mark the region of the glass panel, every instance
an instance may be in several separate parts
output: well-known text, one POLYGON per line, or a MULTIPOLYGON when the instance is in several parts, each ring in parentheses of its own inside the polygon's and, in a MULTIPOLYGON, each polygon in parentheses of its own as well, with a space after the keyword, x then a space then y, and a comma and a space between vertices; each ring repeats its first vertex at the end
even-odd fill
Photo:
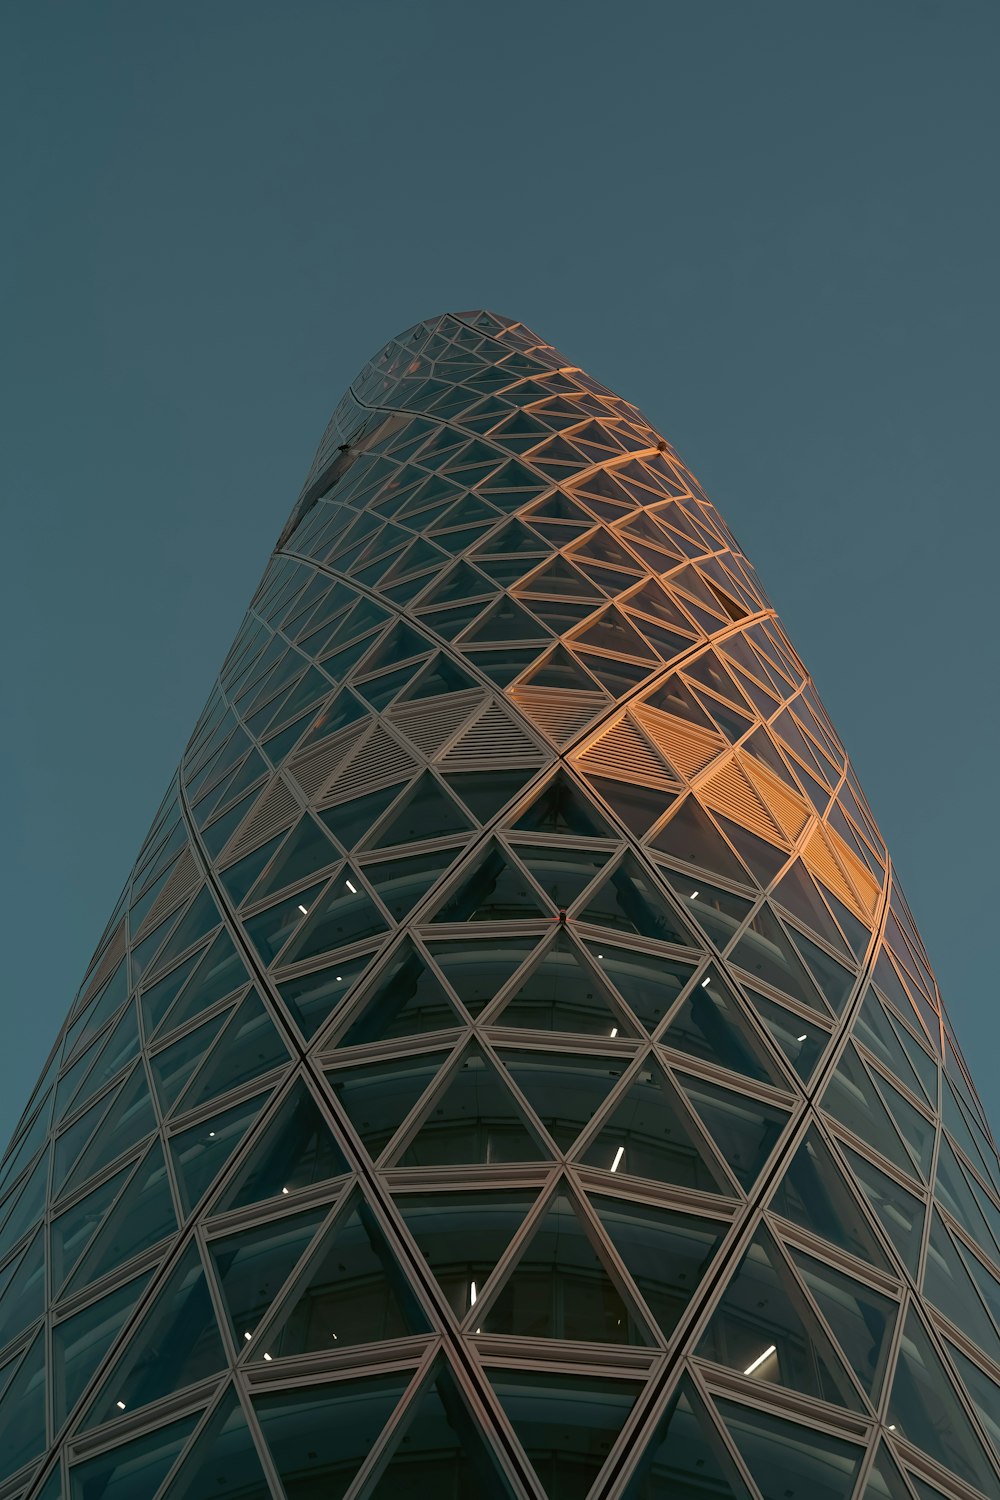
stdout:
POLYGON ((236 1148, 266 1101, 266 1095, 259 1095, 194 1126, 170 1140, 169 1145, 185 1213, 190 1212, 236 1148))
POLYGON ((744 991, 775 1042, 803 1082, 807 1082, 830 1039, 830 1034, 814 1023, 787 1009, 782 1005, 744 985, 744 991))
POLYGON ((620 1062, 566 1054, 505 1050, 499 1055, 560 1149, 567 1152, 583 1128, 598 1112, 626 1065, 624 1060, 620 1062))
POLYGON ((613 1199, 594 1196, 592 1202, 602 1223, 664 1335, 668 1340, 692 1295, 703 1279, 725 1231, 726 1225, 690 1215, 613 1199))
POLYGON ((924 1211, 924 1205, 886 1174, 848 1147, 842 1148, 856 1179, 910 1273, 915 1276, 920 1253, 924 1211))
POLYGON ((287 1390, 255 1397, 254 1408, 288 1500, 341 1500, 361 1465, 376 1444, 412 1373, 408 1371, 365 1379, 310 1386, 301 1391, 287 1390))
POLYGON ((933 1212, 924 1273, 923 1294, 996 1363, 1000 1363, 1000 1337, 989 1318, 963 1261, 947 1233, 938 1213, 933 1212))
POLYGON ((850 1368, 861 1382, 876 1406, 878 1402, 892 1332, 898 1310, 895 1302, 813 1258, 793 1249, 790 1254, 805 1283, 833 1332, 850 1368))
POLYGON ((649 840, 651 847, 682 863, 740 883, 747 883, 747 872, 693 796, 689 796, 673 813, 669 821, 649 840))
POLYGON ((232 1013, 224 1010, 150 1058, 150 1069, 161 1112, 165 1115, 171 1111, 177 1099, 221 1032, 232 1013))
POLYGON ((797 1496, 809 1496, 811 1500, 846 1500, 851 1493, 863 1456, 863 1450, 811 1427, 805 1427, 766 1413, 741 1407, 730 1401, 719 1400, 718 1408, 764 1500, 787 1500, 789 1489, 797 1496))
POLYGON ((327 867, 340 861, 340 853, 324 830, 306 813, 291 831, 281 848, 279 855, 253 891, 254 902, 263 899, 285 888, 308 880, 327 867))
POLYGON ((50 1154, 46 1150, 28 1177, 0 1206, 0 1258, 5 1256, 43 1211, 50 1154))
POLYGON ((370 847, 379 849, 441 837, 453 833, 472 832, 473 824, 448 795, 429 771, 424 771, 395 808, 390 818, 381 826, 370 847))
POLYGON ((439 908, 432 920, 436 923, 450 923, 536 919, 552 916, 531 888, 528 880, 508 859, 497 844, 493 844, 480 859, 473 873, 460 884, 439 908))
POLYGON ((823 1015, 828 1012, 802 966, 783 928, 767 907, 763 905, 752 919, 749 927, 730 955, 730 961, 757 980, 801 1002, 823 1015))
POLYGON ((590 898, 579 917, 580 921, 682 946, 693 946, 692 938, 652 879, 631 855, 627 855, 611 875, 590 898))
POLYGON ((279 834, 260 847, 219 873, 219 878, 234 906, 242 905, 258 876, 277 848, 283 836, 279 834))
POLYGON ((64 1214, 53 1220, 50 1231, 53 1288, 57 1290, 76 1264, 112 1202, 123 1187, 134 1163, 130 1164, 78 1202, 64 1214))
POLYGON ((447 1053, 432 1053, 401 1058, 352 1069, 343 1069, 326 1074, 335 1092, 369 1153, 373 1158, 380 1154, 418 1099, 436 1076, 446 1057, 447 1053))
POLYGON ((693 876, 683 876, 666 869, 660 869, 663 875, 687 910, 720 951, 726 948, 750 910, 753 903, 693 876))
POLYGON ((560 1192, 549 1206, 482 1321, 482 1332, 533 1338, 547 1338, 644 1345, 651 1339, 598 1256, 567 1192, 560 1192))
POLYGON ((891 1268, 853 1195, 815 1127, 811 1126, 770 1202, 771 1210, 870 1264, 885 1270, 891 1268))
POLYGON ((843 1054, 822 1096, 823 1108, 864 1141, 909 1175, 913 1175, 913 1165, 857 1053, 850 1046, 843 1054))
POLYGON ((717 1149, 744 1188, 749 1191, 757 1179, 787 1121, 787 1114, 776 1107, 730 1091, 691 1076, 677 1074, 677 1080, 717 1149))
POLYGON ((643 1387, 635 1381, 603 1379, 565 1374, 505 1370, 490 1373, 492 1384, 549 1500, 585 1500, 643 1387))
POLYGON ((169 974, 155 984, 141 992, 140 1003, 146 1036, 151 1036, 199 961, 204 956, 200 951, 185 960, 169 974))
POLYGON ((760 1230, 730 1281, 698 1347, 698 1355, 746 1375, 758 1383, 772 1383, 856 1410, 864 1408, 830 1343, 821 1330, 767 1230, 760 1230))
POLYGON ((582 961, 575 943, 562 929, 512 996, 491 1020, 496 1025, 572 1033, 630 1037, 637 1034, 636 1030, 613 1005, 594 974, 582 961))
POLYGON ((130 1281, 70 1318, 56 1325, 53 1331, 53 1376, 55 1417, 58 1424, 68 1415, 109 1347, 120 1331, 152 1275, 150 1271, 130 1281))
POLYGON ((367 953, 362 955, 340 960, 298 978, 283 982, 278 987, 282 1000, 305 1037, 309 1039, 335 1010, 367 968, 373 955, 367 953))
POLYGON ((648 1031, 653 1032, 667 1013, 694 971, 695 964, 656 954, 650 954, 590 939, 586 943, 586 947, 598 963, 601 969, 648 1031))
POLYGON ((402 1337, 427 1331, 427 1322, 399 1264, 393 1256, 367 1204, 356 1195, 349 1207, 325 1234, 283 1315, 256 1342, 258 1360, 266 1352, 275 1357, 330 1350, 335 1343, 340 1348, 402 1337))
POLYGON ((261 959, 266 965, 271 963, 310 913, 321 889, 321 885, 313 885, 307 890, 298 892, 244 921, 244 930, 252 941, 261 959))
POLYGON ((582 1156, 585 1164, 625 1175, 689 1187, 711 1193, 730 1192, 728 1182, 697 1132, 687 1112, 661 1070, 653 1063, 639 1070, 602 1129, 582 1156))
POLYGON ((530 1191, 455 1191, 432 1194, 397 1195, 394 1200, 410 1232, 442 1288, 456 1317, 460 1319, 479 1297, 488 1278, 536 1199, 534 1192, 530 1191))
POLYGON ((907 1316, 887 1413, 888 1420, 910 1441, 943 1466, 990 1497, 1000 1496, 1000 1472, 984 1451, 952 1387, 952 1382, 912 1308, 907 1316))
POLYGON ((168 1493, 162 1500, 262 1500, 270 1500, 271 1492, 263 1474, 259 1458, 238 1398, 229 1390, 190 1451, 179 1471, 171 1480, 168 1493))
POLYGON ((349 1046, 401 1036, 414 1035, 465 1025, 437 977, 429 968, 413 944, 408 939, 368 989, 360 1011, 355 1007, 353 1020, 339 1040, 340 1045, 349 1046))
POLYGON ((660 1036, 662 1045, 702 1059, 777 1087, 785 1087, 784 1078, 743 1016, 740 1003, 717 967, 712 966, 690 991, 660 1036))
POLYGON ((78 1291, 175 1231, 177 1224, 162 1146, 157 1140, 132 1177, 75 1271, 69 1288, 78 1291))
POLYGON ((43 1329, 37 1336, 0 1397, 0 1478, 12 1473, 43 1451, 46 1441, 45 1391, 45 1345, 43 1329))
MULTIPOLYGON (((283 962, 291 964, 347 946, 366 937, 389 930, 388 925, 375 906, 359 875, 347 865, 334 879, 314 909, 310 909, 308 919, 283 956, 283 962)), ((302 900, 308 909, 312 907, 308 900, 302 900)))
POLYGON ((227 931, 223 930, 210 946, 196 971, 170 1011, 163 1029, 164 1034, 191 1020, 227 995, 233 994, 249 981, 250 976, 227 931))
POLYGON ((441 1370, 434 1384, 419 1393, 399 1419, 400 1430, 393 1456, 370 1494, 370 1500, 395 1500, 404 1494, 412 1500, 512 1500, 513 1492, 501 1475, 478 1423, 473 1421, 457 1385, 447 1368, 441 1370))
POLYGON ((444 778, 448 785, 461 799, 480 823, 486 824, 521 790, 522 786, 536 774, 534 768, 516 768, 508 770, 491 770, 487 772, 462 772, 446 774, 444 778))
POLYGON ((306 1085, 301 1079, 296 1082, 276 1113, 254 1140, 251 1152, 214 1205, 217 1212, 259 1202, 334 1178, 348 1171, 348 1165, 327 1124, 306 1085))
POLYGON ((431 942, 428 949, 450 984, 471 1014, 475 1017, 503 986, 536 946, 537 940, 505 936, 490 939, 431 942))
POLYGON ((948 1351, 957 1368, 969 1397, 970 1397, 995 1449, 1000 1455, 1000 1385, 981 1370, 956 1348, 949 1344, 948 1351))
POLYGON ((491 1064, 476 1050, 469 1050, 456 1070, 452 1070, 443 1091, 437 1097, 415 1137, 400 1158, 399 1164, 405 1166, 432 1166, 461 1163, 477 1163, 539 1160, 543 1153, 527 1126, 506 1083, 491 1064))
POLYGON ((625 1493, 625 1500, 701 1500, 749 1500, 748 1492, 739 1477, 722 1441, 685 1380, 672 1400, 625 1493))
POLYGON ((271 1311, 276 1297, 303 1254, 327 1212, 326 1206, 297 1215, 285 1217, 210 1243, 209 1252, 228 1312, 237 1349, 250 1340, 258 1327, 271 1311))
POLYGON ((455 861, 464 849, 452 846, 402 858, 364 862, 364 874, 395 922, 400 923, 455 861))
POLYGON ((514 826, 519 830, 591 838, 617 838, 598 808, 565 773, 559 772, 520 816, 514 826))
POLYGON ((190 1244, 167 1282, 158 1293, 90 1409, 83 1425, 88 1429, 117 1416, 121 1410, 135 1410, 224 1369, 226 1361, 208 1289, 196 1246, 190 1244))
POLYGON ((557 909, 564 910, 572 905, 595 878, 609 858, 608 852, 571 847, 529 846, 518 844, 517 854, 557 909))
POLYGON ((233 1014, 218 1042, 183 1097, 182 1109, 189 1110, 256 1077, 288 1062, 288 1054, 267 1011, 256 992, 251 992, 233 1014))
POLYGON ((133 1440, 74 1467, 71 1471, 70 1484, 71 1500, 131 1500, 140 1495, 152 1497, 165 1478, 201 1415, 195 1413, 133 1440))
POLYGON ((0 1274, 0 1347, 4 1347, 45 1310, 45 1259, 43 1234, 38 1233, 20 1257, 11 1261, 0 1274))

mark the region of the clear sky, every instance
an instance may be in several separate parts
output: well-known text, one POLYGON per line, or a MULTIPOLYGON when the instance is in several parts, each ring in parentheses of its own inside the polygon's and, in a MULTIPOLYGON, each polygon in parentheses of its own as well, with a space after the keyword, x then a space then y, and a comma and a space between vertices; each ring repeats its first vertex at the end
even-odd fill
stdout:
POLYGON ((4 7, 0 27, 3 576, 2 856, 4 977, 0 1134, 5 1140, 52 1041, 340 392, 383 340, 427 314, 484 305, 523 320, 646 411, 698 474, 754 560, 849 749, 891 849, 988 1108, 999 1127, 997 934, 997 351, 1000 346, 999 7, 991 0, 653 0, 399 0, 221 0, 152 4, 34 0, 4 7))

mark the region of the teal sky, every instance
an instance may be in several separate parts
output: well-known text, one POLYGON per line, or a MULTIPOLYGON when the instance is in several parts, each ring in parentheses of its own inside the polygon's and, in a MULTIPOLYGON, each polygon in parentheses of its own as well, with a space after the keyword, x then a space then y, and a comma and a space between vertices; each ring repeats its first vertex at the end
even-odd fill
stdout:
POLYGON ((998 845, 996 354, 1000 344, 999 9, 993 2, 697 0, 505 0, 502 6, 426 0, 78 4, 33 0, 0 17, 0 132, 4 184, 2 365, 4 538, 2 795, 5 986, 0 1135, 6 1139, 47 1052, 339 395, 365 359, 390 335, 433 312, 484 305, 523 320, 644 410, 694 469, 752 557, 849 750, 895 859, 988 1109, 1000 1126, 994 848, 998 845))

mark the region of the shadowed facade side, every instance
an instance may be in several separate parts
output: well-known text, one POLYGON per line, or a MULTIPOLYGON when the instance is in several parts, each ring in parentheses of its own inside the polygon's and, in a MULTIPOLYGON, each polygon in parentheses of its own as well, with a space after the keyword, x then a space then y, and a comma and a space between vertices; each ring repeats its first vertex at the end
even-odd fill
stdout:
POLYGON ((342 399, 0 1170, 0 1500, 383 1500, 401 1494, 436 1500, 1000 1500, 1000 1169, 993 1141, 883 841, 831 723, 740 547, 681 460, 640 414, 518 323, 475 311, 422 322, 380 350, 342 399))

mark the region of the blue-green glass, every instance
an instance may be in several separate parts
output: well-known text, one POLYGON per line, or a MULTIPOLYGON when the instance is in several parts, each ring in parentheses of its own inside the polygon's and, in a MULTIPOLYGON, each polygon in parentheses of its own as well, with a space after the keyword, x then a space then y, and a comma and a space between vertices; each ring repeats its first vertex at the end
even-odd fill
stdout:
POLYGON ((170 1151, 185 1213, 191 1211, 237 1147, 266 1101, 266 1095, 257 1095, 224 1112, 198 1124, 170 1139, 170 1151))
POLYGON ((217 1211, 239 1207, 290 1193, 296 1189, 328 1180, 347 1172, 348 1165, 327 1124, 308 1089, 300 1078, 267 1125, 254 1140, 251 1152, 214 1205, 217 1211))
POLYGON ((53 1385, 56 1420, 61 1421, 72 1409, 97 1366, 120 1331, 136 1302, 148 1283, 152 1272, 148 1270, 72 1316, 55 1325, 52 1337, 53 1385))
POLYGON ((815 1500, 849 1500, 864 1451, 849 1443, 820 1432, 813 1426, 803 1426, 763 1412, 739 1406, 732 1401, 718 1401, 718 1407, 726 1425, 764 1500, 788 1500, 788 1491, 815 1500))
POLYGON ((139 1496, 152 1498, 170 1470, 201 1415, 197 1413, 173 1422, 76 1466, 70 1471, 70 1500, 138 1500, 139 1496))
POLYGON ((502 1370, 490 1372, 491 1382, 522 1446, 532 1464, 548 1500, 585 1500, 637 1399, 642 1386, 636 1381, 552 1373, 502 1370))
POLYGON ((233 1391, 229 1390, 192 1446, 179 1469, 171 1478, 168 1492, 162 1500, 245 1500, 270 1500, 271 1492, 265 1479, 255 1445, 238 1399, 233 1391))
POLYGON ((210 1243, 210 1255, 229 1315, 237 1348, 248 1342, 270 1311, 275 1297, 306 1249, 328 1210, 324 1207, 293 1216, 286 1216, 210 1243))
POLYGON ((288 1500, 341 1500, 360 1467, 377 1442, 411 1375, 409 1371, 356 1380, 346 1380, 255 1396, 254 1409, 288 1500))

